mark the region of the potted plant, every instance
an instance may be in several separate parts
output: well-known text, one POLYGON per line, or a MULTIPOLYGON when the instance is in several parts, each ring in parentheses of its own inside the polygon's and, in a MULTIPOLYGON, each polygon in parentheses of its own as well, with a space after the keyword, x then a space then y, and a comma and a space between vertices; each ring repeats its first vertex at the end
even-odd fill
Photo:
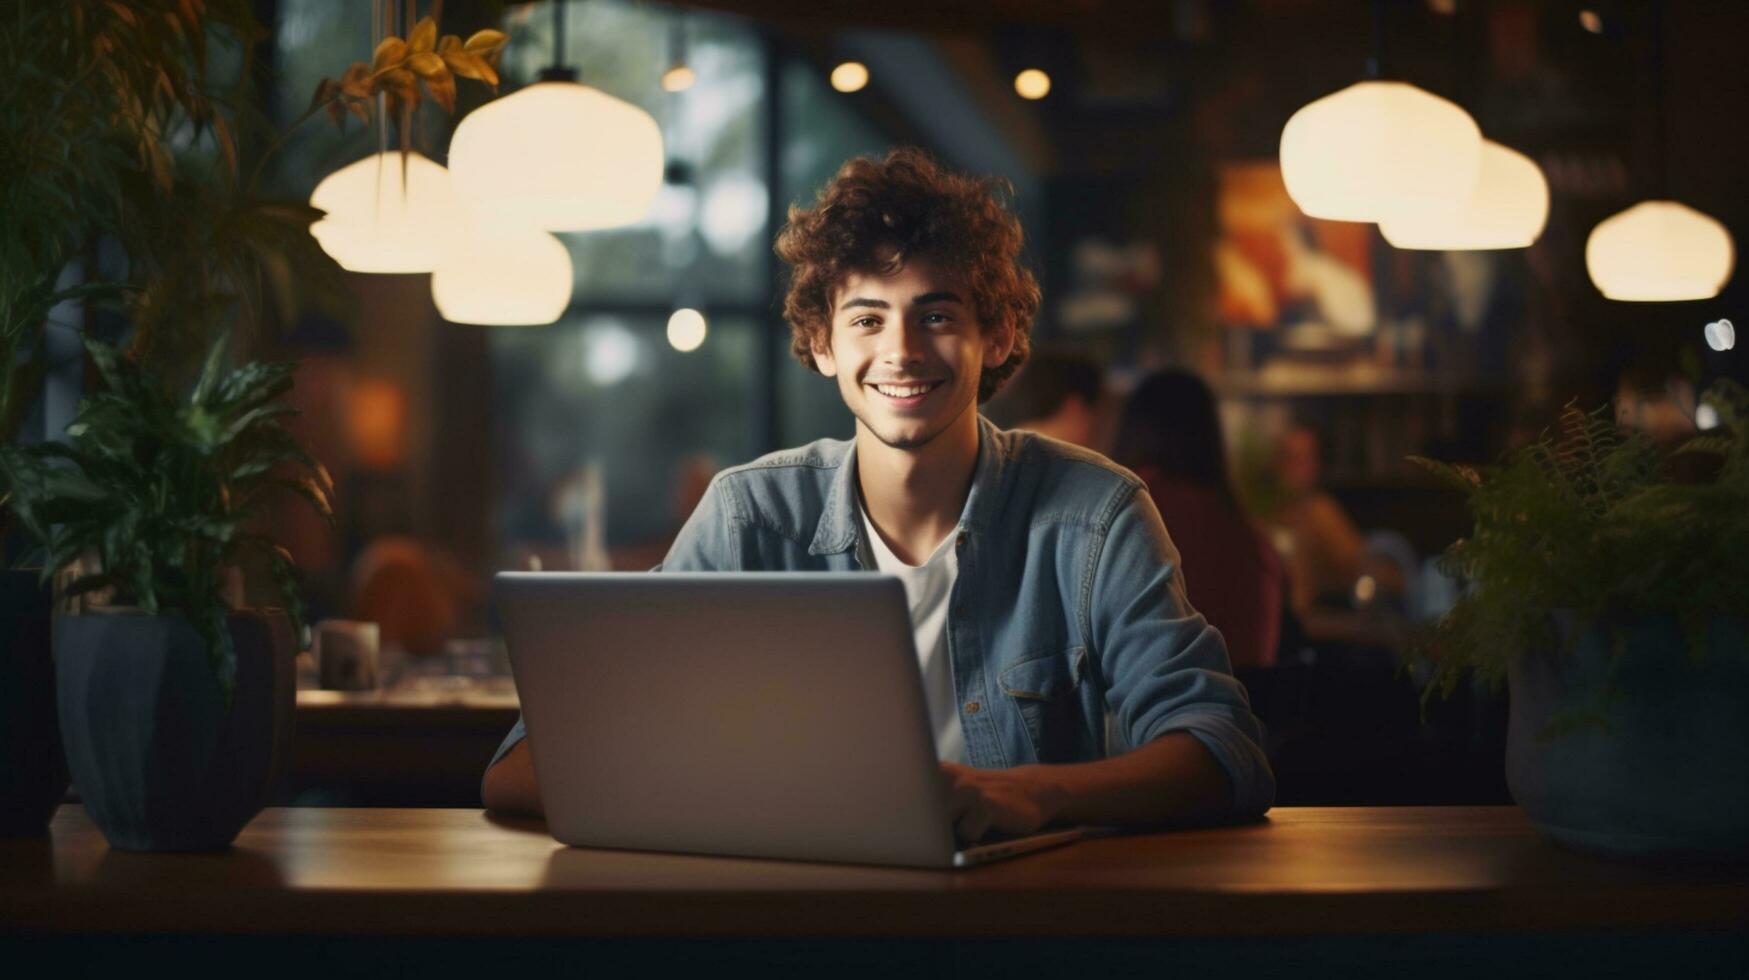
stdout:
MULTIPOLYGON (((131 352, 192 372, 215 335, 254 328, 263 307, 263 282, 298 281, 301 296, 325 292, 327 263, 306 231, 320 214, 299 201, 273 200, 257 192, 260 167, 245 181, 238 163, 264 159, 261 121, 248 105, 252 50, 267 36, 246 0, 179 3, 162 0, 61 0, 0 3, 0 212, 6 219, 0 238, 0 444, 20 441, 51 368, 51 330, 90 333, 99 303, 127 319, 131 352)), ((48 631, 49 595, 38 568, 0 569, 0 738, 0 831, 39 832, 67 787, 56 741, 48 631)), ((0 480, 0 562, 9 566, 19 559, 7 486, 0 480)))
POLYGON ((69 597, 107 591, 108 602, 83 614, 57 617, 53 638, 60 728, 74 785, 112 847, 142 850, 223 849, 266 802, 289 742, 295 689, 294 659, 303 627, 296 568, 289 554, 257 527, 263 502, 273 491, 298 493, 328 517, 330 486, 325 470, 302 450, 282 424, 293 410, 279 401, 292 385, 292 365, 256 363, 226 370, 223 342, 214 345, 193 382, 177 386, 99 342, 86 342, 101 381, 68 428, 69 442, 0 448, 0 470, 11 487, 14 513, 43 549, 45 569, 86 568, 65 590, 69 597), (234 610, 226 597, 229 571, 249 556, 260 559, 285 605, 284 612, 234 610))
POLYGON ((1485 469, 1416 460, 1467 496, 1475 531, 1443 554, 1442 568, 1466 586, 1459 599, 1417 647, 1436 667, 1425 695, 1451 693, 1468 672, 1511 691, 1506 772, 1511 795, 1541 830, 1563 843, 1620 854, 1717 854, 1749 852, 1749 676, 1749 434, 1749 391, 1724 380, 1702 398, 1719 424, 1668 453, 1640 434, 1620 430, 1606 413, 1566 408, 1557 430, 1485 469))
MULTIPOLYGON (((0 443, 14 444, 38 400, 50 367, 50 312, 70 300, 84 309, 58 328, 89 334, 95 302, 109 303, 127 324, 128 356, 175 379, 193 371, 216 338, 290 320, 292 300, 338 296, 336 270, 308 232, 321 213, 299 200, 276 199, 259 191, 273 156, 303 121, 325 112, 339 123, 347 112, 369 122, 382 95, 407 150, 421 82, 433 101, 453 112, 458 75, 497 86, 493 65, 507 37, 496 30, 438 37, 438 4, 403 39, 385 38, 368 63, 354 64, 340 79, 323 81, 305 115, 276 135, 252 106, 253 50, 268 37, 246 0, 62 0, 7 3, 0 19, 0 78, 0 212, 7 216, 0 238, 0 443)), ((41 832, 67 784, 58 746, 47 632, 50 596, 41 570, 4 568, 0 578, 0 724, 0 834, 41 832)), ((13 492, 0 472, 0 561, 12 563, 13 492)))

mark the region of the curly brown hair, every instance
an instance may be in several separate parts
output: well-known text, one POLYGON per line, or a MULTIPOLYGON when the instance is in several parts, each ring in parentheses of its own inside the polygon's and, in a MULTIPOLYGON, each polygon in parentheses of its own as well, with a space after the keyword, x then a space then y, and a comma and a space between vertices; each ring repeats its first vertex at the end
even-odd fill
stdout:
POLYGON ((1019 221, 1002 200, 1013 188, 1000 178, 977 178, 947 171, 918 148, 900 148, 890 151, 884 161, 862 156, 846 162, 819 194, 813 209, 790 206, 787 223, 776 240, 776 253, 793 268, 783 313, 792 330, 792 352, 807 368, 818 371, 812 349, 829 341, 833 291, 852 273, 892 274, 911 257, 927 256, 967 288, 979 320, 986 330, 1004 323, 1013 327, 1014 345, 1005 362, 982 373, 978 401, 987 401, 1026 359, 1041 296, 1035 276, 1019 261, 1023 235, 1019 221))

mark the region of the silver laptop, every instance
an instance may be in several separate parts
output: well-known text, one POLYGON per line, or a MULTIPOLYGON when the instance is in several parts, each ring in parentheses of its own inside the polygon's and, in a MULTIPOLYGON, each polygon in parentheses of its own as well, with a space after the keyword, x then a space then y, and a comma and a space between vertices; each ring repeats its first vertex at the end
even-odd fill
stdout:
POLYGON ((579 846, 925 867, 962 867, 1073 841, 1087 832, 1071 828, 957 850, 950 820, 947 779, 939 772, 903 590, 897 578, 868 574, 798 573, 679 574, 499 573, 494 587, 549 827, 558 842, 579 846))

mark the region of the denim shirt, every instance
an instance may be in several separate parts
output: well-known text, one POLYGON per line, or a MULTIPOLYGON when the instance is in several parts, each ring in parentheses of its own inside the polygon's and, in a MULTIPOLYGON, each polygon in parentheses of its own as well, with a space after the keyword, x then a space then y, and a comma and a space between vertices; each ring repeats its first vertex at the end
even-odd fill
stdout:
MULTIPOLYGON (((1095 453, 1025 432, 1000 430, 980 417, 980 450, 973 483, 955 534, 959 565, 947 626, 951 670, 970 765, 981 768, 1098 760, 1175 731, 1188 731, 1210 751, 1231 778, 1233 819, 1255 819, 1271 806, 1276 784, 1262 749, 1263 731, 1231 669, 1221 634, 1189 606, 1176 550, 1142 481, 1095 453)), ((718 473, 657 571, 873 571, 876 567, 859 519, 854 442, 823 440, 718 473)), ((520 719, 494 757, 494 763, 525 734, 520 719)))

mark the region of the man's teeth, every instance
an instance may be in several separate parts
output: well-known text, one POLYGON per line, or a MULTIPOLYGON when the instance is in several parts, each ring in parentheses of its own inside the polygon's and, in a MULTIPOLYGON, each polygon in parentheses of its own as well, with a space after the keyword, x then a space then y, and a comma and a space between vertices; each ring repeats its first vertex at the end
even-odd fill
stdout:
POLYGON ((899 386, 895 385, 875 385, 878 391, 887 396, 897 398, 908 398, 923 394, 935 387, 934 383, 928 384, 899 386))

